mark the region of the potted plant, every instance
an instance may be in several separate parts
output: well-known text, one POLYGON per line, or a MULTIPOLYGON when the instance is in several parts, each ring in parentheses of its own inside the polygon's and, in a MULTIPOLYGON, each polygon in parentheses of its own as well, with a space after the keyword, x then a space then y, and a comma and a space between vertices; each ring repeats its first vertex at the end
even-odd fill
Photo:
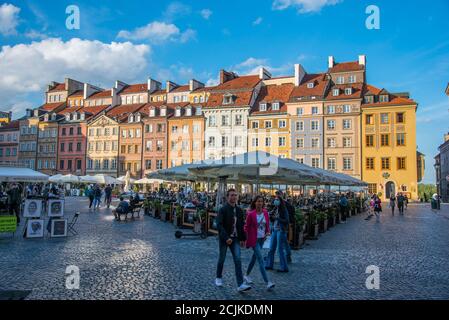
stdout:
POLYGON ((161 221, 167 221, 167 216, 170 209, 170 204, 165 204, 161 203, 160 210, 160 217, 161 221))
POLYGON ((178 205, 175 210, 175 218, 173 220, 175 226, 181 226, 182 224, 183 207, 179 205, 178 205))
POLYGON ((202 229, 203 222, 207 221, 206 220, 207 211, 204 209, 198 209, 194 216, 194 232, 197 233, 201 233, 202 229))
POLYGON ((293 246, 295 249, 299 249, 304 242, 304 237, 305 217, 299 209, 295 209, 295 220, 294 233, 293 246))
POLYGON ((148 199, 145 199, 143 203, 144 213, 146 215, 150 215, 151 204, 151 200, 147 198, 148 199))
POLYGON ((334 207, 330 207, 327 212, 328 220, 328 228, 335 226, 336 222, 336 211, 334 207))
POLYGON ((159 218, 160 216, 162 203, 160 201, 156 200, 154 202, 154 206, 153 217, 155 218, 159 218))
POLYGON ((328 217, 327 215, 324 211, 320 211, 322 212, 317 213, 317 218, 319 226, 319 232, 322 233, 326 232, 327 230, 328 221, 328 217))
POLYGON ((317 214, 320 212, 313 210, 311 210, 308 214, 308 239, 315 240, 318 238, 319 232, 319 226, 317 222, 317 214))

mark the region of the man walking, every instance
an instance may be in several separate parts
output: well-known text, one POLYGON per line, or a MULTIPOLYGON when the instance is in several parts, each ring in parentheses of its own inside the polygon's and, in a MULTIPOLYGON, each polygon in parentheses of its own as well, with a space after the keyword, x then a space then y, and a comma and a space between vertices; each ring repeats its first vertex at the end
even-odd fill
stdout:
POLYGON ((339 203, 341 215, 342 221, 342 223, 345 223, 346 221, 346 214, 348 207, 348 201, 344 193, 340 197, 339 203))
POLYGON ((14 183, 11 187, 7 192, 9 199, 9 207, 10 215, 14 215, 15 214, 17 218, 17 225, 19 225, 20 221, 20 207, 22 200, 21 194, 21 190, 18 185, 14 183))
POLYGON ((397 203, 400 215, 403 215, 404 213, 404 206, 405 198, 402 193, 399 193, 399 194, 397 198, 397 203))
POLYGON ((106 188, 104 189, 105 195, 105 203, 108 209, 110 208, 110 206, 112 199, 112 189, 111 185, 108 184, 106 188))
POLYGON ((394 214, 396 203, 396 198, 394 194, 395 193, 391 193, 390 200, 390 205, 392 212, 393 217, 394 215, 394 214))
MULTIPOLYGON (((283 200, 287 209, 289 218, 289 222, 292 223, 295 221, 295 210, 293 206, 284 198, 282 193, 280 190, 276 191, 276 195, 281 199, 283 200)), ((288 229, 286 234, 285 232, 284 242, 284 246, 286 253, 286 258, 288 263, 292 263, 291 252, 291 248, 288 239, 288 229)))
POLYGON ((219 231, 219 257, 217 265, 215 285, 220 287, 223 285, 222 278, 223 269, 228 246, 232 254, 234 262, 238 291, 243 292, 251 289, 251 286, 244 283, 241 261, 241 255, 240 246, 244 246, 246 239, 246 234, 244 231, 244 225, 245 223, 242 209, 237 206, 238 195, 234 188, 227 191, 227 202, 219 211, 217 218, 217 227, 219 231))

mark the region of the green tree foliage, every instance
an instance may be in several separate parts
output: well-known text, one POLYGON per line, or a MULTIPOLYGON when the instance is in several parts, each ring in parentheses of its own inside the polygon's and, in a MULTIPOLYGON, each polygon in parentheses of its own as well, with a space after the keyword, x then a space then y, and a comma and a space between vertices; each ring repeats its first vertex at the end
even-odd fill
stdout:
POLYGON ((418 187, 418 192, 419 198, 423 199, 423 201, 429 201, 433 194, 437 192, 437 189, 435 185, 431 184, 419 184, 418 187))

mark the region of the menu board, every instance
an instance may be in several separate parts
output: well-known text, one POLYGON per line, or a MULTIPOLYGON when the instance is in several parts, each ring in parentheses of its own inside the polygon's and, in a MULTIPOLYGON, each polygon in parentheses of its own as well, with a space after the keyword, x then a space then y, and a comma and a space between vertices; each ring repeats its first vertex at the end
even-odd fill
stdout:
POLYGON ((17 226, 17 220, 16 216, 0 216, 0 233, 7 233, 12 232, 12 233, 16 232, 17 226))

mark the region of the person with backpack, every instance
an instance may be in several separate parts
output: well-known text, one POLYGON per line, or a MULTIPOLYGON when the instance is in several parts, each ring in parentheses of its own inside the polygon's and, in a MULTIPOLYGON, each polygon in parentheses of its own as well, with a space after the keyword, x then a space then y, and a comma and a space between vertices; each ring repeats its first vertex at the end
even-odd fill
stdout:
POLYGON ((89 209, 91 209, 93 204, 94 198, 94 191, 92 185, 89 185, 85 192, 86 195, 89 199, 89 209))
POLYGON ((94 210, 96 210, 100 208, 101 201, 102 191, 99 185, 96 185, 94 188, 94 200, 93 207, 94 205, 94 210))
POLYGON ((349 205, 348 200, 345 194, 341 194, 339 202, 339 205, 342 219, 342 223, 345 223, 346 221, 346 216, 348 208, 349 205))
POLYGON ((107 208, 108 208, 109 210, 112 199, 112 188, 110 184, 108 184, 104 190, 105 194, 105 203, 107 208))
POLYGON ((400 215, 403 215, 404 213, 404 208, 405 198, 402 193, 399 193, 398 197, 397 198, 397 203, 400 215))
POLYGON ((14 183, 7 192, 8 198, 9 207, 9 211, 10 215, 16 215, 17 220, 16 221, 18 226, 20 223, 20 208, 22 201, 22 191, 19 185, 15 183, 14 183))

